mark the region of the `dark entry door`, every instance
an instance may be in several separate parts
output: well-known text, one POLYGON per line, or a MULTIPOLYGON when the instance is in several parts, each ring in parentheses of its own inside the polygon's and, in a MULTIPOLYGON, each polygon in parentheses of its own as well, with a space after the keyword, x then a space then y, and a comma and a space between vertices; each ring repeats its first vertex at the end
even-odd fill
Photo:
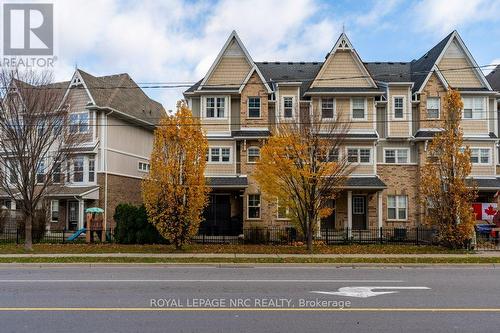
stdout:
POLYGON ((205 234, 222 234, 226 233, 230 230, 231 226, 231 216, 230 195, 216 194, 210 195, 209 204, 205 210, 204 215, 205 221, 202 223, 201 228, 205 234))
POLYGON ((321 230, 324 230, 335 229, 335 200, 331 199, 330 198, 327 202, 327 208, 331 208, 333 209, 330 215, 326 217, 321 218, 321 230))
POLYGON ((69 201, 68 204, 68 224, 69 230, 77 230, 78 224, 79 206, 78 201, 69 201))
POLYGON ((353 196, 352 199, 352 228, 355 229, 366 229, 366 219, 367 215, 366 214, 366 197, 364 196, 353 196))

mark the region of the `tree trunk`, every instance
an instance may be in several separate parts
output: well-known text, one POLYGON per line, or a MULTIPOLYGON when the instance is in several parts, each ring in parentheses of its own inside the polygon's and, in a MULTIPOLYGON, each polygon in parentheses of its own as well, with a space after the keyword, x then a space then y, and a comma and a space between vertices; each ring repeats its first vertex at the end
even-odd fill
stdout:
POLYGON ((32 242, 32 232, 33 218, 33 214, 29 214, 31 215, 26 216, 25 221, 25 242, 24 246, 26 251, 33 251, 32 242))

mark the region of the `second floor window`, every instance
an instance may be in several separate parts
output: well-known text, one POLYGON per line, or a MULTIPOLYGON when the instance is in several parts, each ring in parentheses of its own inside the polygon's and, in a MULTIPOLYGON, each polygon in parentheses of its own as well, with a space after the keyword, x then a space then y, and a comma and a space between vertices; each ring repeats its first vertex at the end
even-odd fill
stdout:
POLYGON ((62 176, 61 163, 59 162, 55 162, 54 168, 52 174, 52 182, 57 184, 62 182, 62 176))
POLYGON ((486 114, 485 105, 485 99, 482 97, 463 97, 463 119, 485 119, 486 114))
POLYGON ((355 163, 371 163, 371 149, 369 148, 348 148, 347 151, 347 156, 348 162, 355 163))
POLYGON ((213 147, 209 149, 207 157, 207 161, 211 163, 229 163, 231 160, 231 148, 227 147, 213 147))
POLYGON ((408 163, 408 149, 386 149, 385 152, 385 163, 393 163, 404 164, 408 163))
POLYGON ((43 183, 45 179, 45 161, 42 159, 39 163, 37 169, 36 178, 36 182, 39 183, 43 183))
POLYGON ((260 97, 249 97, 248 100, 248 117, 251 118, 260 118, 261 116, 261 101, 260 97))
POLYGON ((471 148, 471 155, 470 160, 471 158, 471 163, 476 164, 490 164, 490 149, 488 148, 471 148))
POLYGON ((404 98, 402 97, 394 97, 394 118, 397 119, 403 119, 404 117, 404 98))
POLYGON ((334 99, 332 98, 322 98, 321 101, 321 117, 323 118, 330 119, 334 118, 334 99))
POLYGON ((440 115, 440 101, 439 97, 431 97, 427 98, 427 118, 430 119, 439 119, 440 115))
POLYGON ((352 98, 352 119, 359 120, 366 119, 365 100, 365 98, 355 97, 357 98, 352 98))
POLYGON ((95 180, 95 160, 93 159, 89 159, 88 162, 88 181, 90 182, 94 182, 95 180))
POLYGON ((337 148, 329 148, 331 149, 327 149, 319 158, 320 161, 323 162, 338 162, 339 160, 339 149, 337 148))
POLYGON ((206 117, 209 118, 224 118, 225 116, 225 98, 223 97, 207 97, 206 100, 206 117))
POLYGON ((284 118, 293 118, 293 97, 283 97, 283 114, 284 118))
POLYGON ((82 157, 76 157, 73 161, 73 182, 77 183, 85 181, 84 180, 84 158, 82 157))
POLYGON ((84 112, 80 113, 74 113, 70 114, 69 121, 70 125, 69 127, 70 133, 84 133, 88 132, 89 124, 89 116, 88 112, 84 112))

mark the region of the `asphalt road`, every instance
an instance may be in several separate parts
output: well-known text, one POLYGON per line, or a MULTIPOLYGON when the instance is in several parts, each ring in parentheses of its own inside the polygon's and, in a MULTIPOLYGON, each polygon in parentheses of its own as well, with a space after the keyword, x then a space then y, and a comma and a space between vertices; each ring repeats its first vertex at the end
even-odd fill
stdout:
POLYGON ((70 265, 46 266, 20 266, 0 265, 0 332, 380 332, 500 332, 500 270, 492 267, 348 268, 297 266, 221 266, 115 265, 102 266, 70 265))

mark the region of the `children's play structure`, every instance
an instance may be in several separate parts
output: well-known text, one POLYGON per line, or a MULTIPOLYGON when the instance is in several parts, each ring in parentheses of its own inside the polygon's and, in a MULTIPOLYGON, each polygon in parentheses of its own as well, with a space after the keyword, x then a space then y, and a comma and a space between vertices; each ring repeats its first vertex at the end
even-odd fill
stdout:
POLYGON ((67 239, 69 241, 73 241, 77 239, 82 235, 85 234, 85 238, 87 243, 96 242, 94 241, 106 242, 106 233, 103 224, 103 217, 104 209, 96 207, 86 208, 85 213, 86 213, 85 226, 78 230, 67 239))

